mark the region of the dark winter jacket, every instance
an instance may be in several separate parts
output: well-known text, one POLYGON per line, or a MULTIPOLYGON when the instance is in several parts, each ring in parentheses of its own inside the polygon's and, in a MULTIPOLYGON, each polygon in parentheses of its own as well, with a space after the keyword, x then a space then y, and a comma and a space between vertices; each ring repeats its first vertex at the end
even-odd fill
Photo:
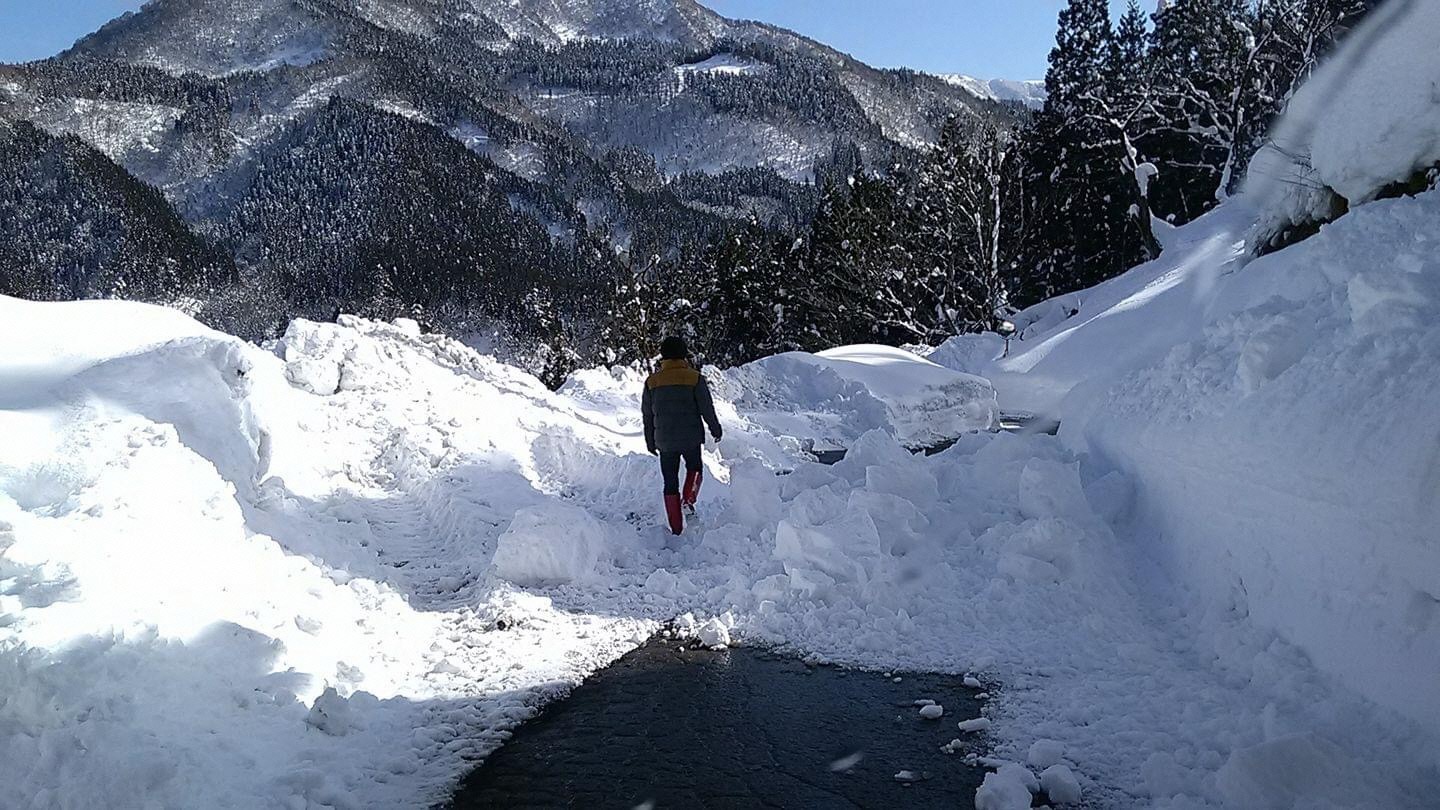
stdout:
POLYGON ((642 397, 642 411, 646 444, 651 452, 680 452, 701 446, 704 442, 705 425, 717 439, 723 434, 705 378, 685 360, 664 360, 658 371, 648 378, 642 397))

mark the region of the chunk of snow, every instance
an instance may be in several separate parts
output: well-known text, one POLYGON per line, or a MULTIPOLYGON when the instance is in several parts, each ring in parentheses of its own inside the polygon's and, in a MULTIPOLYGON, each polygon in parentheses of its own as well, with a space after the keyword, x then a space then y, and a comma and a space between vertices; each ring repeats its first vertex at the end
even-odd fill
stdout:
POLYGON ((607 528, 583 509, 559 503, 552 503, 542 507, 533 507, 517 512, 508 530, 499 538, 492 564, 496 575, 520 585, 555 585, 583 581, 593 574, 600 555, 606 546, 607 528))
POLYGON ((1027 762, 1031 767, 1041 771, 1061 762, 1064 757, 1065 749, 1063 744, 1057 741, 1048 739, 1036 740, 1030 747, 1027 756, 1027 762))
POLYGON ((1012 763, 1002 765, 998 771, 986 775, 980 788, 976 790, 975 801, 976 810, 1028 810, 1032 803, 1032 786, 1035 782, 1035 778, 1025 767, 1012 763))
POLYGON ((1052 803, 1063 804, 1070 804, 1079 803, 1082 799, 1082 791, 1079 781, 1070 768, 1063 764, 1054 764, 1042 771, 1039 778, 1041 787, 1052 803))
POLYGON ((1036 583, 1055 583, 1068 578, 1073 571, 1078 553, 1079 531, 1069 523, 1054 519, 1027 521, 1005 538, 1000 550, 997 571, 1019 582, 1036 583))
POLYGON ((312 706, 306 718, 308 724, 330 736, 343 736, 349 732, 354 721, 349 702, 340 696, 332 686, 325 690, 312 706))
POLYGON ((286 378, 297 387, 310 393, 322 396, 334 395, 339 389, 341 374, 340 366, 331 360, 323 359, 303 358, 287 364, 285 368, 286 378))
POLYGON ((731 643, 730 629, 717 617, 709 620, 699 627, 696 636, 702 645, 710 648, 725 647, 731 643))
POLYGON ((939 705, 928 705, 920 708, 919 713, 922 718, 929 720, 935 720, 941 718, 944 713, 943 707, 939 705))
POLYGON ((962 721, 957 724, 960 731, 970 733, 988 731, 992 725, 992 721, 988 718, 981 717, 962 721))

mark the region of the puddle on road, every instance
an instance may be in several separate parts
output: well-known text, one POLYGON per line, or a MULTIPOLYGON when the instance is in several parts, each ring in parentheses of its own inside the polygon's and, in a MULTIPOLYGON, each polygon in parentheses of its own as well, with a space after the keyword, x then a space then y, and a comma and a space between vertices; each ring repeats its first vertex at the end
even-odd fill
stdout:
POLYGON ((894 677, 808 664, 761 649, 739 648, 712 653, 658 637, 580 686, 572 695, 516 731, 515 737, 465 780, 450 805, 457 810, 512 807, 638 808, 863 807, 970 808, 985 771, 964 763, 964 752, 946 755, 940 748, 954 738, 965 738, 977 752, 984 740, 957 731, 956 722, 980 716, 981 704, 957 675, 894 673, 894 677), (939 720, 922 719, 914 702, 926 698, 942 704, 946 714, 939 720), (910 770, 919 781, 902 784, 895 774, 910 770))

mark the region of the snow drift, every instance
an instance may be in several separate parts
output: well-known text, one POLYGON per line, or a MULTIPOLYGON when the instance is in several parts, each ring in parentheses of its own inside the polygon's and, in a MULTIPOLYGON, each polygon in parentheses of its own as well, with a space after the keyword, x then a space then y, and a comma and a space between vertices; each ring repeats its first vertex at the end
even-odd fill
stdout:
POLYGON ((1406 184, 1419 172, 1440 168, 1440 117, 1435 89, 1440 82, 1440 49, 1435 48, 1435 32, 1440 29, 1440 4, 1429 0, 1402 0, 1381 4, 1297 93, 1280 123, 1273 130, 1270 143, 1255 156, 1245 189, 1260 209, 1257 237, 1262 243, 1291 226, 1330 220, 1346 208, 1369 202, 1388 189, 1406 184))
MULTIPOLYGON (((111 302, 42 305, 0 298, 0 337, 8 348, 0 367, 0 428, 8 438, 0 466, 0 775, 8 799, 33 807, 137 807, 402 806, 433 797, 539 704, 650 633, 649 621, 560 614, 546 600, 492 586, 481 599, 452 598, 466 583, 469 567, 423 548, 443 532, 421 509, 418 496, 446 488, 431 477, 446 440, 428 421, 401 419, 405 406, 424 406, 423 378, 395 370, 419 359, 401 346, 412 334, 387 326, 391 341, 367 339, 353 329, 297 323, 287 338, 292 364, 278 358, 160 308, 111 302), (292 386, 298 368, 313 369, 341 362, 329 399, 292 386), (437 569, 409 577, 401 566, 412 556, 437 569), (502 635, 484 633, 502 615, 511 629, 502 635)), ((515 373, 472 384, 476 402, 515 400, 487 418, 514 417, 540 386, 501 393, 515 373)), ((506 496, 497 475, 494 491, 448 489, 449 514, 468 518, 506 496)), ((466 532, 478 558, 488 559, 515 506, 503 518, 466 532)), ((517 485, 512 496, 539 505, 549 499, 517 485)), ((436 374, 456 379, 455 371, 426 360, 436 374)))
POLYGON ((844 448, 869 430, 884 430, 907 447, 922 448, 947 442, 967 433, 994 429, 1000 420, 993 387, 986 379, 948 369, 900 349, 869 344, 834 349, 814 354, 794 352, 766 358, 725 373, 716 383, 722 392, 732 398, 738 411, 777 435, 810 442, 821 448, 844 448))

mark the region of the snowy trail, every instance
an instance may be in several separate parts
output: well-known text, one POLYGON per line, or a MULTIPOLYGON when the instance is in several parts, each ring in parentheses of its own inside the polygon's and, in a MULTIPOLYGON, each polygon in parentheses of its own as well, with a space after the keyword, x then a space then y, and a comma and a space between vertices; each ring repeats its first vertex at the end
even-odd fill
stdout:
MULTIPOLYGON (((857 637, 875 611, 824 611, 795 620, 804 611, 788 606, 737 617, 737 633, 825 660, 876 668, 901 667, 947 672, 980 672, 999 684, 993 706, 1001 756, 1023 761, 1031 741, 1058 740, 1083 775, 1095 806, 1129 807, 1180 794, 1203 795, 1206 776, 1220 770, 1238 749, 1258 748, 1225 771, 1239 790, 1254 790, 1246 765, 1265 771, 1267 755, 1303 771, 1308 796, 1335 798, 1341 806, 1405 806, 1407 796, 1429 784, 1423 774, 1397 788, 1376 787, 1355 763, 1367 758, 1406 760, 1405 744, 1390 737, 1391 721, 1376 723, 1373 707, 1345 699, 1292 646, 1242 626, 1243 616, 1235 616, 1235 644, 1248 646, 1249 671, 1219 666, 1171 601, 1136 584, 1157 580, 1134 566, 1146 558, 1095 520, 1083 535, 1084 555, 1072 561, 1080 587, 1034 580, 1009 583, 994 578, 996 565, 984 552, 985 537, 1014 530, 995 510, 1016 510, 1005 517, 1022 518, 1026 507, 993 501, 977 520, 972 500, 946 506, 944 499, 926 516, 935 527, 996 521, 980 534, 979 548, 955 543, 927 565, 940 565, 945 587, 924 589, 928 606, 878 639, 873 631, 857 637), (1347 740, 1347 749, 1329 748, 1291 732, 1347 740)), ((641 550, 610 576, 602 593, 574 586, 547 591, 560 604, 596 614, 657 615, 688 611, 709 615, 736 608, 735 582, 761 582, 774 567, 767 544, 749 537, 718 541, 706 533, 698 548, 641 550)), ((1066 459, 1056 439, 996 437, 920 462, 940 476, 981 477, 1007 464, 1033 470, 1033 459, 1066 459)), ((724 492, 711 514, 735 508, 733 493, 724 492)), ((1033 490, 1028 497, 1046 499, 1057 493, 1033 490)), ((636 539, 660 540, 647 528, 636 539)), ((1070 503, 1052 511, 1073 516, 1070 503)))

